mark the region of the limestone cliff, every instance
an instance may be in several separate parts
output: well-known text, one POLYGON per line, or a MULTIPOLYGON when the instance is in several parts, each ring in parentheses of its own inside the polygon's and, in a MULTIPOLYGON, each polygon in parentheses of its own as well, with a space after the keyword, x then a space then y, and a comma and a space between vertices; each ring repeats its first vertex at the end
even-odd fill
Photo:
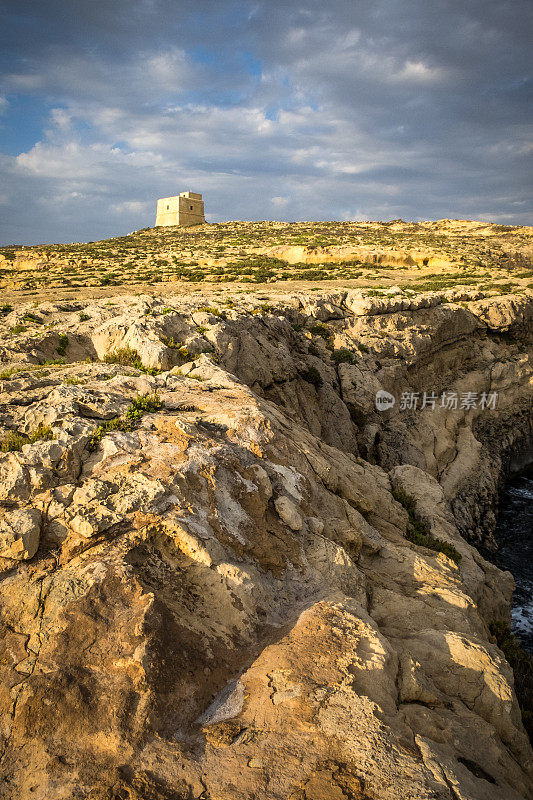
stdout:
POLYGON ((0 797, 25 799, 274 800, 518 800, 532 796, 533 759, 515 695, 511 669, 489 633, 489 622, 508 617, 513 581, 480 555, 475 543, 490 547, 494 502, 501 477, 531 454, 533 293, 488 297, 458 289, 440 294, 370 298, 355 292, 242 295, 229 301, 140 296, 91 303, 68 301, 12 310, 0 323, 7 332, 28 312, 37 322, 31 330, 1 340, 0 407, 4 454, 0 455, 0 626, 0 797), (400 409, 401 393, 448 393, 498 394, 496 407, 400 409), (381 388, 398 398, 393 409, 379 413, 373 401, 381 388))

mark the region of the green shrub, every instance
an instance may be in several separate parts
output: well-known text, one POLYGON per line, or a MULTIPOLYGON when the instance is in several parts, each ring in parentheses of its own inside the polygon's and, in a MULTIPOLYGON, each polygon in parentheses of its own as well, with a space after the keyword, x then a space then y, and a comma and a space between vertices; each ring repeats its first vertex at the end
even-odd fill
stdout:
POLYGON ((159 410, 164 406, 157 392, 152 394, 142 395, 137 395, 132 402, 125 415, 126 420, 135 421, 140 419, 144 413, 153 412, 159 410))
POLYGON ((108 433, 116 430, 125 431, 133 430, 133 422, 126 421, 123 417, 116 417, 111 420, 106 421, 96 428, 89 440, 87 444, 87 449, 91 452, 97 449, 98 446, 103 437, 108 433))
POLYGON ((207 313, 225 320, 227 317, 226 313, 217 308, 203 305, 198 308, 198 311, 201 312, 207 313))
POLYGON ((4 438, 0 439, 0 452, 5 452, 20 451, 24 445, 34 443, 40 440, 48 440, 54 437, 51 427, 40 424, 35 431, 27 435, 16 431, 10 431, 4 438))
POLYGON ((90 319, 90 315, 87 314, 83 312, 81 314, 80 312, 79 319, 81 323, 90 319))
POLYGON ((395 500, 402 505, 409 515, 414 514, 416 509, 416 503, 414 499, 404 491, 400 489, 395 489, 392 493, 395 500))
POLYGON ((19 371, 19 367, 12 367, 4 370, 0 372, 0 380, 7 380, 11 379, 11 377, 19 371))
POLYGON ((118 349, 112 353, 107 354, 104 358, 104 362, 111 364, 118 364, 135 368, 143 372, 154 375, 158 373, 158 370, 154 368, 148 368, 144 366, 137 350, 129 347, 125 347, 118 349))
POLYGON ((108 433, 115 431, 132 431, 137 427, 143 415, 147 413, 159 410, 164 406, 157 393, 138 396, 134 399, 123 417, 118 416, 99 425, 93 432, 87 444, 87 449, 91 452, 95 451, 103 437, 108 433))
POLYGON ((4 304, 4 305, 0 307, 0 313, 3 317, 4 316, 8 314, 13 310, 12 306, 8 304, 4 304))
POLYGON ((118 282, 117 280, 117 275, 111 272, 112 273, 105 273, 101 276, 99 281, 100 285, 114 285, 118 282))
POLYGON ((352 352, 344 348, 334 349, 331 354, 333 361, 337 364, 344 363, 348 363, 353 364, 356 360, 352 352))
POLYGON ((166 346, 172 349, 179 349, 184 348, 183 342, 179 340, 175 340, 174 337, 168 337, 162 334, 161 340, 166 346))
POLYGON ((522 714, 523 724, 533 744, 533 657, 523 648, 518 639, 511 631, 509 623, 504 620, 494 620, 489 624, 489 629, 513 670, 515 681, 515 690, 522 714))
POLYGON ((509 283, 504 283, 500 284, 494 284, 494 289, 498 290, 500 294, 507 294, 516 292, 520 288, 517 284, 509 283))
POLYGON ((69 339, 68 335, 64 334, 59 334, 59 343, 57 347, 56 346, 56 351, 59 355, 63 357, 69 344, 69 339))
POLYGON ((174 350, 178 353, 180 357, 180 361, 182 364, 194 358, 194 354, 190 353, 189 349, 182 342, 171 337, 162 336, 161 341, 168 347, 174 350))
POLYGON ((321 375, 317 368, 312 366, 305 371, 300 373, 301 377, 307 382, 313 385, 316 389, 320 388, 323 384, 323 380, 321 375))
POLYGON ((331 337, 332 333, 329 327, 324 323, 319 322, 309 327, 310 332, 314 335, 318 335, 327 340, 331 337))
POLYGON ((462 556, 453 545, 445 541, 432 536, 429 532, 427 524, 417 516, 416 509, 416 503, 414 499, 402 490, 394 490, 392 493, 395 500, 403 506, 408 514, 409 520, 406 534, 406 538, 414 544, 423 547, 442 553, 458 564, 461 560, 462 556))
POLYGON ((42 319, 36 315, 31 312, 26 312, 24 315, 23 319, 26 321, 32 322, 36 324, 42 324, 42 319))

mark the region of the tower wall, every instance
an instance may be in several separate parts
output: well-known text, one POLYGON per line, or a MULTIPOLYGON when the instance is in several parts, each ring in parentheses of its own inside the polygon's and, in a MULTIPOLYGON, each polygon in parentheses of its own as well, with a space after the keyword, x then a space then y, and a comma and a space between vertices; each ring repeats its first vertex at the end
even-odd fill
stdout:
POLYGON ((200 195, 195 195, 189 192, 180 194, 179 199, 179 225, 193 225, 205 223, 204 208, 204 204, 200 195))
POLYGON ((175 197, 162 198, 157 201, 156 226, 174 226, 179 224, 178 218, 179 216, 179 197, 175 196, 175 197))
POLYGON ((205 222, 204 209, 204 205, 201 194, 190 192, 184 192, 179 195, 167 198, 162 198, 157 201, 156 226, 188 226, 201 224, 205 222))

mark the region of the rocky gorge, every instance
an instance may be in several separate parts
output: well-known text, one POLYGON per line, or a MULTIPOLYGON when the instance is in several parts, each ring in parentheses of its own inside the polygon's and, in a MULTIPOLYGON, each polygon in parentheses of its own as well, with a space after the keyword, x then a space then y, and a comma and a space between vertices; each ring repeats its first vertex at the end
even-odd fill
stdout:
POLYGON ((252 291, 171 297, 153 294, 36 303, 3 310, 0 352, 0 567, 0 798, 116 800, 346 800, 523 800, 533 794, 533 754, 523 724, 511 667, 493 635, 493 625, 508 622, 514 578, 483 557, 494 551, 495 508, 503 479, 531 461, 533 408, 533 290, 501 295, 460 286, 440 292, 417 293, 391 288, 381 298, 364 291, 252 291), (375 403, 379 391, 394 397, 394 405, 380 412, 375 403))

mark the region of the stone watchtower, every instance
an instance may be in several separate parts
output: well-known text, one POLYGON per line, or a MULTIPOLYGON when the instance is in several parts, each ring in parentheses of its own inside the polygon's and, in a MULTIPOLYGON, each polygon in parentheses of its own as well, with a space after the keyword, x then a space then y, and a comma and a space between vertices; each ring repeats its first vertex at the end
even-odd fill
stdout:
POLYGON ((204 205, 201 194, 190 192, 183 192, 178 196, 158 199, 155 226, 188 226, 201 224, 205 222, 204 209, 204 205))

